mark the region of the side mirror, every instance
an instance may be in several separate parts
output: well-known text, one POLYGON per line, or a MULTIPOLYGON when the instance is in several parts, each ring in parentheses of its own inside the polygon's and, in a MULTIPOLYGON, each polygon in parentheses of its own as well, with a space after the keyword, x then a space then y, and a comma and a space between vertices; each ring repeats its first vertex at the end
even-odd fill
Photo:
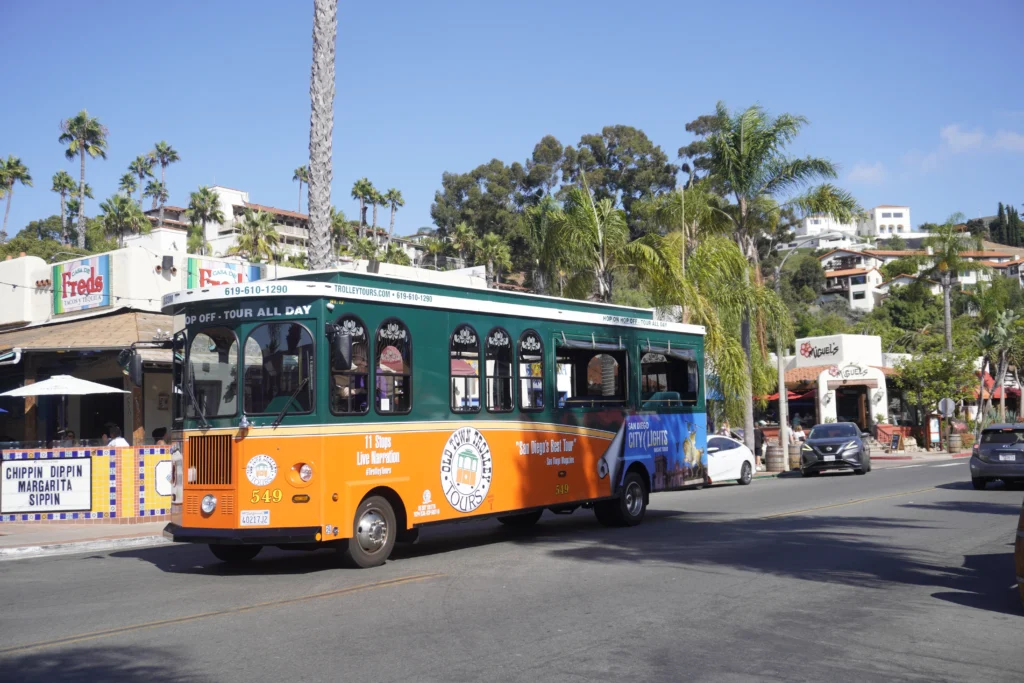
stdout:
POLYGON ((716 447, 710 447, 706 450, 708 454, 712 454, 718 452, 720 449, 716 447))
POLYGON ((121 367, 123 372, 130 380, 134 386, 139 387, 143 386, 143 360, 139 354, 133 349, 125 349, 119 355, 118 362, 121 367))
POLYGON ((342 334, 340 330, 335 327, 331 332, 331 336, 330 341, 332 369, 337 370, 350 370, 352 365, 352 337, 346 334, 342 334))

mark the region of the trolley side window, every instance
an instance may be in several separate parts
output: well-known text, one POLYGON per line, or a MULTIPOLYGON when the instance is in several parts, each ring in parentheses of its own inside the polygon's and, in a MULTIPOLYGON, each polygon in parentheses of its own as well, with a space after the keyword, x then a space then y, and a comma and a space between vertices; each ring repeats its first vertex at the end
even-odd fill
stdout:
POLYGON ((502 328, 494 328, 489 333, 486 340, 486 359, 487 406, 488 412, 508 412, 513 410, 513 382, 512 378, 513 358, 512 342, 509 333, 502 328))
POLYGON ((248 414, 278 414, 286 408, 291 414, 312 412, 314 403, 314 342, 311 334, 305 326, 297 323, 274 322, 260 325, 249 334, 244 349, 244 406, 248 414))
POLYGON ((558 407, 573 408, 597 408, 626 406, 628 399, 626 388, 627 352, 620 344, 565 339, 557 342, 556 371, 556 395, 558 407))
POLYGON ((205 418, 234 416, 237 412, 238 390, 238 340, 233 331, 227 328, 216 327, 201 330, 194 337, 189 348, 187 376, 184 381, 190 382, 197 405, 191 401, 186 402, 186 417, 195 418, 201 412, 205 418))
POLYGON ((411 411, 412 403, 412 351, 411 338, 408 328, 400 320, 393 318, 384 321, 377 330, 375 342, 375 408, 379 414, 403 414, 411 411))
POLYGON ((368 335, 363 321, 356 316, 346 315, 339 319, 330 332, 346 338, 343 345, 348 354, 332 355, 331 380, 331 412, 338 415, 358 415, 367 414, 369 407, 369 350, 368 335))
POLYGON ((519 397, 520 409, 524 411, 531 411, 542 410, 544 406, 544 355, 543 342, 539 334, 533 330, 527 330, 520 336, 518 344, 518 359, 519 397))
POLYGON ((640 350, 640 388, 641 408, 648 410, 670 407, 696 404, 699 393, 699 375, 695 351, 691 349, 673 349, 666 345, 642 344, 640 350))
POLYGON ((480 341, 475 329, 469 325, 464 324, 457 326, 450 339, 450 406, 452 411, 458 413, 471 413, 480 411, 480 341))

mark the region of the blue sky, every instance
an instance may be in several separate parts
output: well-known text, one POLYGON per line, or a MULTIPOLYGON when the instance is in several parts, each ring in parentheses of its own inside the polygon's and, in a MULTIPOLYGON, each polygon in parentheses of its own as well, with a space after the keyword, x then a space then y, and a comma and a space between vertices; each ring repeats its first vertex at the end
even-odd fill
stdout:
MULTIPOLYGON (((444 171, 465 172, 488 160, 524 161, 545 133, 574 146, 582 135, 616 123, 640 127, 672 156, 691 139, 683 125, 723 100, 733 108, 759 103, 771 111, 804 114, 811 122, 791 151, 828 157, 841 166, 840 182, 864 205, 910 204, 913 223, 942 220, 953 211, 990 216, 999 201, 1024 205, 1024 95, 1020 36, 1024 30, 1024 2, 719 3, 566 1, 341 3, 339 10, 333 202, 353 219, 358 213, 349 193, 354 180, 367 175, 381 190, 397 186, 408 202, 398 215, 396 232, 404 235, 430 223, 429 208, 444 171)), ((307 161, 312 2, 69 2, 6 0, 0 10, 0 29, 6 57, 0 88, 0 155, 15 154, 29 166, 36 187, 15 189, 8 232, 60 209, 49 178, 62 167, 79 176, 57 142, 59 121, 85 107, 111 129, 108 159, 87 162, 87 177, 98 198, 86 208, 94 216, 99 201, 113 193, 128 163, 163 138, 176 146, 183 160, 169 169, 170 204, 184 205, 189 191, 211 183, 248 190, 253 202, 295 210, 299 194, 291 172, 307 161)))

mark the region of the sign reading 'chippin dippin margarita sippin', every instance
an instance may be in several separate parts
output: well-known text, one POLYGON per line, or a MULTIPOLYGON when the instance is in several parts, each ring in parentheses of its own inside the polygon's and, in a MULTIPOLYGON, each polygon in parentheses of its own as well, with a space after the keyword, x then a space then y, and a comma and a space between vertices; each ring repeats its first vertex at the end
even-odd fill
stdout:
POLYGON ((79 260, 58 264, 52 266, 53 310, 55 315, 83 310, 110 306, 110 255, 101 255, 79 260))

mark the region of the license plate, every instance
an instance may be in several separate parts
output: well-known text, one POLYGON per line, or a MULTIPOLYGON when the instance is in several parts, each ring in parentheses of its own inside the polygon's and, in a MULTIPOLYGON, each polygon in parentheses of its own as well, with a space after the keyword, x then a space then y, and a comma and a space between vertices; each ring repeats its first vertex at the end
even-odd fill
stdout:
POLYGON ((1015 461, 1016 459, 1016 455, 1014 454, 1000 454, 1000 461, 1015 461))
POLYGON ((270 510, 246 510, 240 512, 240 526, 269 526, 270 522, 270 510))
POLYGON ((828 462, 835 461, 837 456, 833 455, 826 455, 824 456, 823 457, 823 461, 828 462))

